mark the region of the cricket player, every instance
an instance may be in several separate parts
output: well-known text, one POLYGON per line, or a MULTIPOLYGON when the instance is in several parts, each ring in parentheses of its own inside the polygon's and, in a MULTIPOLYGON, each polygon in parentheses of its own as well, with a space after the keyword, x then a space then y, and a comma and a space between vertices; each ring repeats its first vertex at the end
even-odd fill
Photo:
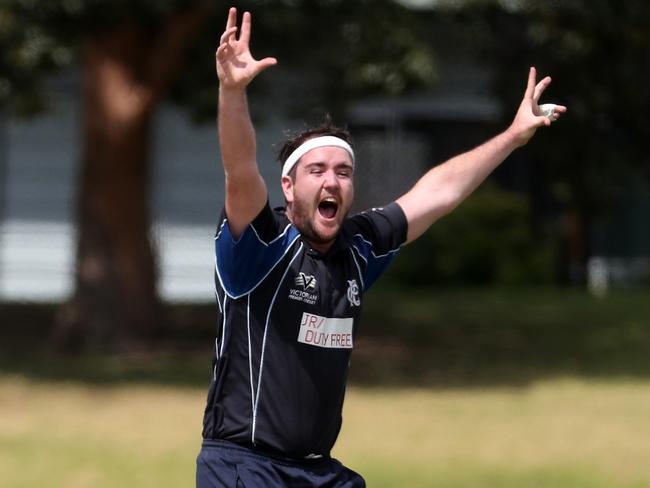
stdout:
POLYGON ((213 361, 214 373, 205 409, 202 448, 197 460, 196 487, 365 487, 364 479, 329 455, 341 428, 343 404, 351 353, 357 338, 363 295, 391 263, 401 247, 416 239, 438 219, 453 210, 515 149, 525 144, 541 126, 550 126, 567 108, 559 105, 544 115, 537 102, 551 81, 549 76, 536 83, 536 70, 531 67, 524 97, 511 125, 494 138, 427 171, 407 193, 382 207, 349 216, 354 194, 355 166, 369 163, 357 159, 348 133, 327 123, 287 140, 279 155, 282 166, 281 185, 287 207, 275 210, 269 206, 267 188, 258 168, 255 133, 247 104, 247 86, 263 71, 277 64, 276 58, 254 59, 250 52, 251 14, 246 12, 238 29, 236 9, 232 7, 215 57, 219 82, 218 133, 225 175, 225 205, 215 239, 216 296, 220 315, 213 361))

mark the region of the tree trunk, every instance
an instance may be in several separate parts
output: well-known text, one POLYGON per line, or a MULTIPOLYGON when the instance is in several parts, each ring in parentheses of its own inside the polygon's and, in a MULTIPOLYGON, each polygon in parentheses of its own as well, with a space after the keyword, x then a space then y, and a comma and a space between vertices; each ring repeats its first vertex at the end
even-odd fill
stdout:
POLYGON ((149 145, 152 121, 152 107, 146 102, 147 94, 137 83, 137 68, 131 60, 135 56, 120 51, 129 47, 123 33, 116 33, 114 38, 93 39, 87 43, 83 66, 83 143, 81 169, 78 186, 77 219, 78 244, 76 257, 75 294, 65 310, 57 333, 61 342, 84 347, 121 346, 124 342, 153 333, 157 324, 159 307, 156 291, 156 266, 149 237, 150 225, 149 198, 149 145))
POLYGON ((176 14, 153 35, 132 25, 86 39, 83 57, 83 144, 77 206, 77 229, 78 233, 74 296, 61 310, 55 329, 55 342, 63 348, 95 348, 124 349, 155 337, 161 327, 161 309, 156 290, 157 275, 153 249, 150 240, 150 138, 155 107, 178 70, 184 49, 202 18, 202 10, 176 14))

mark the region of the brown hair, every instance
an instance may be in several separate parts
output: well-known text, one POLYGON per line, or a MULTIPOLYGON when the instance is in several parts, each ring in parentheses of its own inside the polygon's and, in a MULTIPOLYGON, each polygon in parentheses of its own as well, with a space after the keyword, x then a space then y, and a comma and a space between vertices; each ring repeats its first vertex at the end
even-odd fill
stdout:
MULTIPOLYGON (((337 137, 352 145, 352 139, 347 129, 341 128, 334 125, 329 114, 326 114, 320 126, 308 128, 300 133, 289 134, 278 154, 277 159, 282 166, 290 155, 294 151, 307 140, 317 137, 329 135, 337 137)), ((295 166, 290 173, 293 179, 295 166)))

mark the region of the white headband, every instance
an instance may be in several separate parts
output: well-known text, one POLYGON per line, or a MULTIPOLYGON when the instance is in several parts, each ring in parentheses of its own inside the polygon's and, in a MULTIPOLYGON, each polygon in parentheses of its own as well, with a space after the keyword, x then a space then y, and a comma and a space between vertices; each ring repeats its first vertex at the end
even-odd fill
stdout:
POLYGON ((355 160, 354 153, 351 146, 347 142, 340 138, 333 136, 323 136, 309 139, 293 151, 286 160, 283 166, 282 172, 282 176, 287 176, 302 156, 313 149, 320 147, 333 146, 345 149, 349 154, 352 160, 353 166, 355 160))

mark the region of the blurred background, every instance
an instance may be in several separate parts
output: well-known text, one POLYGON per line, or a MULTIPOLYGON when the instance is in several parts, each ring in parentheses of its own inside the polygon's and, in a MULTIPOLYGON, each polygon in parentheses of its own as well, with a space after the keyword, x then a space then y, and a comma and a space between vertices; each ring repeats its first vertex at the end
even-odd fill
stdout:
POLYGON ((468 201, 406 248, 366 300, 361 338, 355 351, 341 437, 334 454, 365 475, 370 486, 635 486, 650 486, 650 419, 650 156, 645 145, 650 135, 650 4, 642 0, 373 0, 270 0, 221 2, 194 0, 4 0, 0 5, 0 476, 3 486, 192 486, 216 323, 213 277, 213 238, 223 202, 223 177, 215 127, 217 84, 213 58, 231 4, 253 12, 252 52, 255 57, 276 56, 279 62, 250 86, 250 104, 257 131, 259 163, 269 187, 271 204, 282 205, 276 154, 287 133, 320 122, 327 113, 351 131, 357 152, 356 210, 384 204, 406 191, 427 169, 494 136, 508 126, 522 98, 530 65, 554 78, 541 101, 567 105, 569 113, 512 155, 468 201))

